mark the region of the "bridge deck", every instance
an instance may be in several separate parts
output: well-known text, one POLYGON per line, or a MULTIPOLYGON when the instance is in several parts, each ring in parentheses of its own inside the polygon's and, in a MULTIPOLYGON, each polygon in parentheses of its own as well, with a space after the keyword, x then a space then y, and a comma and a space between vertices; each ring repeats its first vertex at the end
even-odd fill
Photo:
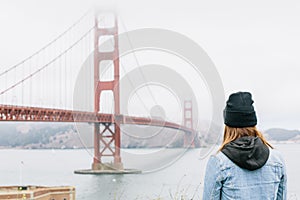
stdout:
POLYGON ((0 105, 0 121, 28 121, 51 122, 73 122, 96 123, 112 123, 129 124, 144 125, 165 127, 175 129, 181 130, 190 133, 194 131, 194 130, 178 124, 170 122, 149 118, 140 117, 126 116, 120 115, 116 116, 112 114, 98 113, 92 112, 78 111, 59 109, 55 109, 35 107, 16 106, 6 105, 0 105))

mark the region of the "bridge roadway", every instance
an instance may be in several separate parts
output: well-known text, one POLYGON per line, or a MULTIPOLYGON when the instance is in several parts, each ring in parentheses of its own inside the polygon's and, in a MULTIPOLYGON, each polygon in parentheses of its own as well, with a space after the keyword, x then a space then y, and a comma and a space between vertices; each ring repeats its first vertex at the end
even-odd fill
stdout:
POLYGON ((68 110, 36 107, 17 106, 5 105, 0 104, 0 121, 22 121, 55 122, 73 122, 96 123, 107 123, 128 124, 143 125, 165 127, 184 131, 186 133, 192 133, 195 131, 189 128, 172 122, 164 121, 156 119, 141 117, 128 116, 122 115, 117 115, 101 113, 68 110))

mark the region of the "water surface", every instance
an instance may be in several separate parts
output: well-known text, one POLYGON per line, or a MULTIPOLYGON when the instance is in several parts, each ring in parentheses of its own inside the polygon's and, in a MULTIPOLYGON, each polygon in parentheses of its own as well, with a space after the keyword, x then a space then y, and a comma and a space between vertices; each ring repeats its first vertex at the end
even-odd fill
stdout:
MULTIPOLYGON (((203 149, 194 149, 186 151, 182 149, 127 149, 123 151, 122 156, 125 167, 142 169, 146 173, 140 174, 114 175, 77 175, 72 172, 77 169, 85 169, 90 168, 92 160, 89 150, 79 149, 81 150, 0 150, 0 185, 44 185, 48 186, 59 185, 72 185, 76 187, 76 197, 80 200, 89 200, 98 199, 109 200, 122 199, 126 200, 131 199, 175 199, 183 196, 187 199, 201 199, 203 187, 203 182, 204 172, 208 156, 204 156, 203 149)), ((274 146, 281 151, 286 161, 288 177, 288 199, 300 199, 300 186, 298 182, 300 175, 299 171, 300 167, 300 144, 279 144, 274 146)))

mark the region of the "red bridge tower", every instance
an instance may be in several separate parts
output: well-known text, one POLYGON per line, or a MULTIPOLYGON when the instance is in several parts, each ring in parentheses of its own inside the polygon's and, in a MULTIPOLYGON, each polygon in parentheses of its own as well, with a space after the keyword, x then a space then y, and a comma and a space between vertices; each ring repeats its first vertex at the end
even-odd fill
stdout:
MULTIPOLYGON (((193 116, 192 101, 190 100, 185 100, 184 103, 184 126, 192 130, 194 130, 193 127, 193 116)), ((184 142, 184 147, 189 148, 194 148, 195 146, 195 141, 194 143, 195 137, 195 132, 193 131, 191 132, 187 132, 185 133, 184 142)))
MULTIPOLYGON (((99 113, 100 111, 100 99, 102 91, 112 91, 114 100, 114 116, 120 115, 119 76, 119 60, 118 37, 118 30, 117 19, 114 15, 114 26, 107 28, 99 28, 99 21, 96 15, 95 22, 95 27, 94 50, 94 91, 95 96, 94 99, 94 112, 99 113), (109 81, 102 81, 100 77, 100 63, 103 61, 112 61, 113 65, 113 74, 114 72, 113 80, 109 81), (99 51, 99 38, 103 36, 113 36, 113 41, 110 42, 114 45, 114 49, 110 52, 105 52, 99 51)), ((94 170, 98 170, 115 169, 119 170, 123 168, 120 155, 120 128, 119 124, 114 119, 112 123, 104 123, 100 122, 94 124, 94 158, 92 168, 94 170), (103 156, 113 157, 114 159, 113 164, 106 164, 102 163, 102 158, 103 156)))

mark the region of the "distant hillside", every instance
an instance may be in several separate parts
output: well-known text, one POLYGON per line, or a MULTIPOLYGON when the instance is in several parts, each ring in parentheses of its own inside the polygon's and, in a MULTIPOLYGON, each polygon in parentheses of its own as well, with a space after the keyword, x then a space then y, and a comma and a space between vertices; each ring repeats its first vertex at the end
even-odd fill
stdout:
MULTIPOLYGON (((122 147, 127 148, 141 148, 146 147, 150 148, 167 147, 174 148, 179 147, 183 147, 184 145, 184 132, 173 129, 160 127, 154 127, 134 125, 123 125, 121 129, 122 129, 122 147)), ((200 148, 200 145, 199 138, 195 138, 195 145, 200 148)))
POLYGON ((300 142, 300 131, 298 130, 289 130, 278 128, 271 128, 273 129, 269 129, 264 132, 266 136, 269 140, 278 141, 289 141, 300 142))
POLYGON ((41 123, 2 123, 0 127, 0 148, 25 148, 29 149, 42 148, 72 148, 81 145, 79 141, 75 141, 76 139, 75 135, 76 131, 72 125, 64 125, 60 124, 52 125, 41 123))
MULTIPOLYGON (((92 148, 93 133, 92 129, 88 130, 82 130, 82 134, 86 131, 86 134, 77 135, 77 129, 71 124, 55 124, 51 125, 47 123, 2 123, 0 126, 0 148, 44 149, 53 148, 84 148, 83 142, 88 148, 92 148), (83 141, 79 140, 82 136, 83 141)), ((147 148, 168 147, 172 148, 183 147, 184 136, 183 132, 167 128, 143 126, 129 126, 123 125, 122 128, 121 143, 123 148, 147 148)), ((199 138, 195 138, 195 143, 198 148, 200 145, 199 138)))
MULTIPOLYGON (((89 148, 91 148, 93 143, 93 133, 91 126, 90 130, 84 129, 80 131, 85 134, 78 135, 76 127, 72 124, 59 123, 51 125, 48 123, 3 123, 0 124, 0 148, 46 149, 59 148, 84 148, 83 142, 89 148), (80 136, 83 140, 81 142, 80 136)), ((147 148, 168 147, 172 148, 183 147, 184 136, 183 132, 172 129, 158 127, 123 125, 121 138, 123 148, 147 148)), ((296 130, 289 130, 277 128, 274 128, 264 131, 264 134, 268 140, 278 142, 295 142, 300 143, 300 131, 296 130)), ((200 134, 199 138, 196 138, 196 147, 206 146, 210 144, 216 144, 220 142, 222 133, 219 133, 221 129, 214 125, 213 126, 209 133, 208 130, 209 124, 202 122, 200 129, 200 134)))

